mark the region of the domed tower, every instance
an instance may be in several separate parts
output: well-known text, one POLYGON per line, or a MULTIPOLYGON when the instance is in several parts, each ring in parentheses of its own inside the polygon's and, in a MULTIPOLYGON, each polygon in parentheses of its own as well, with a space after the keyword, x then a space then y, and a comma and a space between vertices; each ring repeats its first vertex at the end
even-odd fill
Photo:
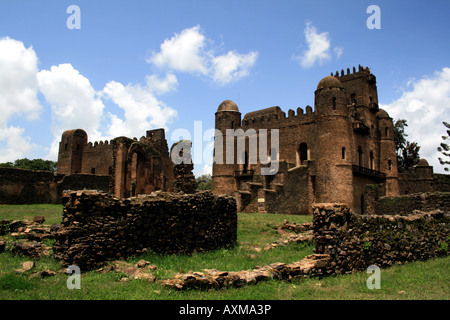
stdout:
POLYGON ((315 92, 315 112, 319 115, 338 115, 336 114, 347 115, 347 100, 346 91, 339 80, 333 76, 327 76, 320 81, 315 92))
POLYGON ((392 196, 399 195, 400 191, 399 192, 398 173, 397 158, 394 139, 394 128, 392 119, 385 110, 379 109, 377 115, 378 127, 380 131, 380 171, 386 173, 386 196, 392 196))
POLYGON ((320 81, 315 92, 315 116, 316 140, 315 144, 311 149, 311 159, 315 161, 316 167, 315 190, 315 202, 333 202, 346 203, 351 207, 353 204, 353 175, 352 171, 353 153, 350 151, 354 149, 352 135, 352 127, 347 106, 347 98, 346 91, 339 80, 335 77, 331 76, 327 76, 320 81))
POLYGON ((88 138, 87 134, 84 130, 80 129, 73 130, 68 130, 63 133, 61 140, 59 144, 59 149, 57 169, 57 173, 68 174, 81 173, 82 163, 82 155, 84 146, 87 145, 88 138))
POLYGON ((237 167, 236 164, 236 144, 233 150, 226 150, 226 134, 227 129, 235 130, 241 127, 241 114, 236 103, 230 100, 224 100, 219 106, 215 115, 215 130, 216 128, 214 151, 214 157, 212 181, 212 192, 219 194, 231 194, 236 188, 235 171, 237 167), (227 163, 226 156, 227 152, 233 152, 234 156, 232 163, 227 163))

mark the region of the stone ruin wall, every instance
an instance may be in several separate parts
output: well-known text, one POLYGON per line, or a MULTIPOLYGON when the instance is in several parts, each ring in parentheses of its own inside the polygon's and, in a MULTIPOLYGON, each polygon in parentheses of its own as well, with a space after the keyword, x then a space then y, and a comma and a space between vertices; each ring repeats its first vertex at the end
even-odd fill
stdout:
POLYGON ((89 190, 82 191, 68 191, 63 194, 63 200, 64 208, 61 226, 57 233, 53 249, 55 257, 65 265, 78 265, 82 271, 92 270, 99 267, 107 260, 120 259, 149 250, 157 253, 168 254, 187 254, 199 251, 205 251, 234 246, 237 239, 237 224, 236 201, 231 197, 214 195, 209 192, 201 192, 194 194, 171 194, 159 191, 153 194, 126 199, 121 199, 108 194, 89 190))
POLYGON ((88 174, 79 174, 67 175, 54 173, 47 171, 38 171, 14 168, 0 168, 0 204, 57 204, 61 203, 61 196, 64 190, 76 190, 84 188, 102 190, 106 192, 110 190, 111 180, 110 176, 104 176, 88 174))
MULTIPOLYGON (((296 278, 315 277, 319 278, 336 274, 348 274, 365 270, 372 265, 382 268, 411 261, 422 260, 448 255, 450 238, 448 206, 445 211, 437 210, 426 212, 410 211, 408 215, 399 215, 393 210, 391 215, 361 215, 352 212, 346 204, 324 203, 313 205, 313 232, 315 245, 314 254, 307 256, 301 260, 290 263, 283 263, 279 262, 263 266, 258 266, 251 270, 233 271, 221 271, 214 269, 205 269, 200 272, 190 271, 184 274, 178 274, 172 279, 163 281, 164 285, 180 290, 191 288, 204 289, 228 287, 240 287, 247 284, 255 284, 269 279, 290 280, 296 278)), ((445 198, 450 200, 450 194, 446 193, 445 198)))
MULTIPOLYGON (((380 267, 386 267, 394 264, 418 260, 424 260, 436 257, 449 255, 450 230, 449 226, 450 218, 447 206, 446 211, 436 210, 427 212, 410 210, 409 215, 397 215, 395 211, 391 211, 392 215, 361 215, 353 213, 345 204, 317 204, 314 208, 314 215, 313 222, 314 228, 315 254, 329 254, 331 258, 326 274, 340 274, 366 270, 368 266, 373 265, 380 267)), ((445 196, 447 202, 450 199, 450 195, 448 192, 445 196)))

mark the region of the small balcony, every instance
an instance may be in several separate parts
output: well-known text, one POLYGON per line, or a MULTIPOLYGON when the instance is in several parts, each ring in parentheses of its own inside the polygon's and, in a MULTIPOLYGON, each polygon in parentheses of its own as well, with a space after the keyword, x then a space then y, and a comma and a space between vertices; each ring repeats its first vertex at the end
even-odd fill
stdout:
POLYGON ((371 102, 369 104, 369 110, 374 111, 372 112, 377 112, 379 111, 379 107, 377 103, 371 102))
POLYGON ((236 178, 249 178, 253 177, 254 173, 254 170, 236 170, 234 174, 236 178))
POLYGON ((356 165, 352 165, 352 170, 354 174, 362 176, 370 177, 378 180, 382 180, 386 179, 386 174, 382 172, 368 168, 356 165))
POLYGON ((370 128, 362 123, 361 121, 357 121, 352 123, 353 131, 364 135, 369 135, 370 133, 370 128))

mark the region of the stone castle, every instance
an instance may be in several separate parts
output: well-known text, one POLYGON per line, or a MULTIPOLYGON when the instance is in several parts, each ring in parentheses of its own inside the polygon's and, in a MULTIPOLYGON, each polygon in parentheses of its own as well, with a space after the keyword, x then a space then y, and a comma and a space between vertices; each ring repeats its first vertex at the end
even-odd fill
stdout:
POLYGON ((114 138, 110 141, 88 142, 88 137, 85 131, 81 129, 64 131, 59 147, 57 171, 60 174, 70 175, 77 174, 88 174, 111 177, 111 183, 110 190, 106 190, 118 197, 128 197, 140 194, 149 194, 156 190, 172 191, 174 178, 173 165, 170 157, 164 129, 149 130, 140 140, 123 137, 114 138))
POLYGON ((311 214, 313 203, 347 203, 353 211, 359 212, 363 211, 365 185, 383 183, 385 195, 395 196, 400 194, 393 126, 393 122, 386 111, 379 108, 376 79, 369 69, 359 66, 358 70, 337 72, 320 80, 315 91, 314 112, 311 106, 288 111, 287 115, 277 106, 250 112, 241 117, 238 107, 234 102, 227 100, 220 104, 215 115, 216 138, 215 147, 215 157, 220 160, 213 163, 212 192, 231 194, 237 199, 239 211, 311 214), (268 175, 262 174, 261 169, 268 166, 259 159, 255 162, 249 161, 249 143, 245 143, 245 150, 243 155, 234 154, 235 160, 232 164, 225 161, 226 139, 226 129, 241 129, 246 133, 245 140, 252 141, 252 134, 258 136, 261 129, 266 129, 268 133, 275 129, 279 129, 279 150, 274 150, 267 142, 267 152, 272 163, 277 162, 278 171, 274 174, 268 175), (238 155, 245 159, 238 164, 238 155))
MULTIPOLYGON (((237 211, 303 214, 311 214, 314 203, 346 203, 355 212, 364 212, 367 185, 378 185, 376 196, 395 196, 408 193, 435 191, 450 191, 450 182, 447 176, 433 174, 433 168, 423 159, 413 170, 398 174, 394 139, 393 122, 385 110, 379 109, 376 79, 369 69, 360 67, 334 74, 321 79, 317 86, 314 109, 310 106, 288 111, 287 115, 277 106, 248 113, 242 118, 237 105, 229 99, 221 103, 215 115, 215 125, 216 129, 212 183, 212 193, 232 195, 237 201, 237 211), (269 142, 274 129, 278 130, 279 143, 276 148, 266 142, 266 159, 254 161, 249 142, 256 142, 261 147, 261 132, 266 131, 269 142), (244 133, 245 143, 243 150, 233 147, 233 162, 225 161, 228 156, 226 130, 236 133, 238 129, 244 133), (268 175, 263 171, 274 164, 277 169, 268 175)), ((156 190, 191 193, 195 192, 196 185, 191 162, 176 164, 171 159, 172 152, 190 154, 191 141, 183 141, 173 144, 169 151, 164 129, 148 130, 141 139, 120 137, 108 141, 88 142, 87 133, 80 128, 63 132, 59 148, 57 175, 28 172, 29 178, 23 180, 24 172, 7 168, 0 169, 0 203, 57 202, 63 190, 84 188, 102 190, 120 198, 149 194, 156 190), (50 200, 42 196, 48 193, 52 195, 50 200)), ((370 199, 374 198, 374 192, 369 192, 370 199)))

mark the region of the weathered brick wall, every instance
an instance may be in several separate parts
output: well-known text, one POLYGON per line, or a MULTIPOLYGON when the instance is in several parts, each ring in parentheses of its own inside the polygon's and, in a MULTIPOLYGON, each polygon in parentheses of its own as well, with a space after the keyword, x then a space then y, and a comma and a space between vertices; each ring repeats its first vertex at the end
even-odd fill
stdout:
POLYGON ((425 213, 419 213, 403 216, 360 215, 352 213, 345 204, 317 204, 314 208, 314 214, 315 254, 327 254, 331 255, 330 273, 349 273, 359 270, 364 270, 370 265, 376 265, 380 267, 389 266, 397 262, 402 262, 418 260, 425 260, 430 258, 448 255, 450 238, 449 216, 438 210, 425 213))
POLYGON ((233 246, 237 239, 237 225, 236 202, 232 197, 214 195, 209 192, 201 192, 194 194, 171 194, 162 192, 130 199, 120 199, 105 193, 84 190, 65 192, 63 199, 64 207, 62 223, 57 235, 53 250, 56 258, 60 260, 65 265, 78 265, 82 271, 99 267, 102 263, 108 260, 122 258, 149 250, 159 253, 170 253, 183 254, 217 249, 223 247, 233 246))

